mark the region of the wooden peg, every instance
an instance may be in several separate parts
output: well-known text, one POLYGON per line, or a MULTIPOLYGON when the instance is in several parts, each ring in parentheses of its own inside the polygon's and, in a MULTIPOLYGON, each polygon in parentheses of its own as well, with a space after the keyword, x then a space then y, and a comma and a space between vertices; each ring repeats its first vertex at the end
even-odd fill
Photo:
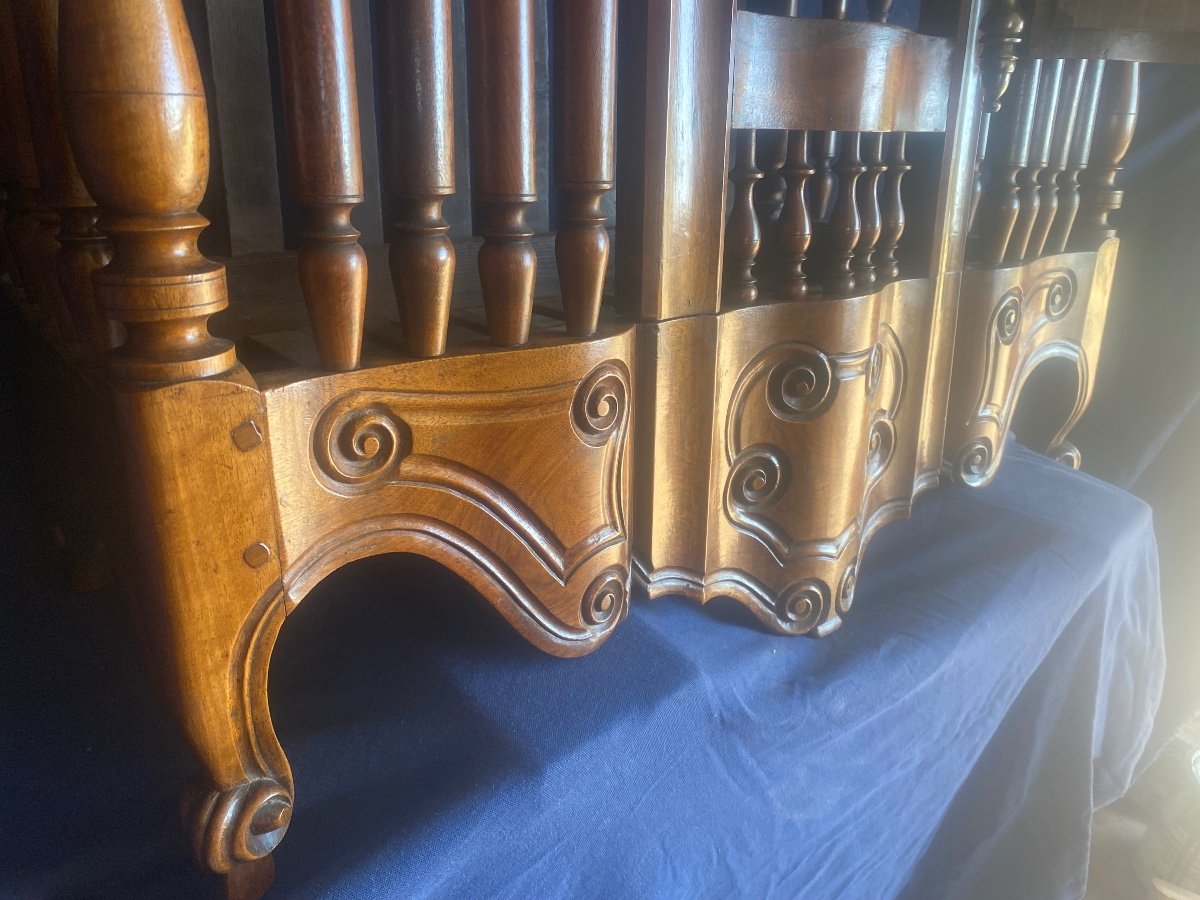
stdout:
POLYGON ((896 132, 889 135, 886 162, 887 167, 881 201, 881 231, 876 253, 877 280, 890 281, 899 279, 900 271, 896 253, 905 228, 905 217, 902 194, 902 182, 904 175, 913 169, 906 159, 906 132, 896 132))
POLYGON ((1059 211, 1058 195, 1059 191, 1059 179, 1066 167, 1083 85, 1085 60, 1069 60, 1065 65, 1057 112, 1051 131, 1048 163, 1039 176, 1039 212, 1033 228, 1025 256, 1027 260, 1035 259, 1041 256, 1045 248, 1053 225, 1059 211))
POLYGON ((558 128, 556 134, 557 183, 565 198, 564 216, 555 241, 556 258, 568 334, 585 337, 596 332, 610 247, 605 215, 600 205, 613 184, 616 59, 616 0, 557 0, 554 9, 558 128))
POLYGON ((808 147, 809 139, 807 131, 794 131, 788 135, 787 157, 783 172, 787 190, 777 229, 781 265, 780 292, 785 299, 798 300, 807 297, 808 287, 804 266, 812 235, 812 225, 805 197, 806 183, 814 171, 808 162, 808 147))
POLYGON ((856 189, 860 176, 866 172, 860 154, 861 134, 857 132, 845 132, 840 137, 841 148, 835 168, 838 180, 838 194, 830 221, 830 252, 834 269, 824 285, 831 294, 844 295, 852 293, 856 287, 856 280, 852 268, 852 263, 861 232, 861 221, 858 209, 856 189))
POLYGON ((881 235, 882 227, 879 197, 880 181, 888 169, 884 159, 884 135, 880 133, 863 134, 862 141, 866 170, 865 177, 859 178, 857 203, 861 220, 860 236, 855 249, 853 267, 857 288, 870 289, 877 281, 876 265, 873 258, 881 235))
POLYGON ((1018 175, 1019 193, 1019 210, 1004 258, 1006 262, 1020 262, 1026 259, 1032 233, 1040 208, 1040 194, 1038 177, 1049 161, 1050 144, 1060 93, 1064 60, 1044 60, 1042 66, 1027 158, 1018 175))
POLYGON ((761 246, 761 233, 753 201, 754 185, 764 176, 755 164, 756 144, 756 132, 752 129, 740 129, 734 132, 735 164, 730 173, 730 181, 734 184, 731 210, 726 225, 724 275, 727 293, 732 302, 743 305, 753 304, 758 300, 759 291, 754 272, 756 260, 761 246))
POLYGON ((1100 91, 1103 82, 1104 60, 1085 61, 1084 86, 1082 90, 1070 144, 1066 169, 1059 179, 1059 210, 1047 241, 1046 253, 1065 253, 1076 218, 1080 203, 1080 174, 1086 167, 1090 153, 1100 91))
POLYGON ((352 27, 349 0, 276 0, 281 78, 293 189, 298 204, 304 209, 304 223, 298 263, 301 286, 323 367, 336 371, 349 371, 359 366, 366 308, 367 260, 350 217, 353 208, 364 200, 352 27))
POLYGON ((389 253, 391 279, 402 326, 405 351, 415 357, 434 357, 445 353, 457 256, 443 212, 444 198, 455 193, 454 85, 451 0, 392 0, 379 6, 381 36, 388 51, 380 56, 385 101, 387 105, 385 171, 388 187, 397 202, 389 253))
POLYGON ((981 204, 984 211, 980 239, 981 260, 985 265, 996 266, 1004 261, 1021 206, 1018 197, 1019 186, 1016 177, 1027 162, 1041 74, 1042 60, 1035 58, 1027 61, 1019 72, 1018 98, 1016 104, 1007 106, 1002 110, 1007 128, 998 129, 997 134, 1008 136, 1007 146, 999 153, 989 153, 990 175, 988 186, 981 204))
POLYGON ((1133 136, 1137 120, 1140 66, 1138 62, 1109 60, 1105 68, 1088 166, 1082 175, 1080 217, 1071 243, 1080 249, 1093 249, 1106 240, 1116 236, 1116 231, 1109 223, 1108 216, 1122 206, 1123 192, 1115 187, 1116 178, 1133 136))
POLYGON ((536 201, 536 125, 534 113, 534 75, 533 0, 466 0, 469 59, 469 95, 473 183, 481 210, 483 243, 478 258, 480 281, 491 340, 496 346, 517 346, 528 341, 538 261, 531 242, 532 232, 526 222, 527 209, 536 201))
POLYGON ((207 319, 228 304, 224 268, 200 255, 196 242, 207 221, 196 212, 208 178, 208 124, 202 80, 180 0, 73 0, 60 7, 60 46, 71 48, 60 60, 62 98, 72 149, 87 190, 102 209, 102 224, 113 241, 113 261, 93 276, 96 293, 109 315, 125 324, 127 341, 108 357, 115 377, 145 382, 170 382, 224 374, 237 364, 233 345, 208 334, 207 319))

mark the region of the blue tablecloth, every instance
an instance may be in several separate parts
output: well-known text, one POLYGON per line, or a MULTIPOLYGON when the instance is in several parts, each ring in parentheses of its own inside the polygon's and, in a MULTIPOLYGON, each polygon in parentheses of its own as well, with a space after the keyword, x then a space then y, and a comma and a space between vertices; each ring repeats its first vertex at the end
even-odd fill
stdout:
MULTIPOLYGON (((911 520, 884 528, 866 556, 856 603, 841 632, 820 640, 768 636, 740 607, 641 600, 605 647, 583 660, 557 660, 527 647, 453 576, 422 560, 371 559, 335 574, 301 605, 282 633, 272 670, 274 719, 298 781, 296 815, 277 858, 276 897, 559 897, 1074 898, 1082 894, 1092 810, 1123 793, 1148 733, 1162 682, 1162 645, 1154 538, 1148 508, 1123 492, 1012 446, 997 482, 981 492, 944 488, 921 499, 911 520)), ((195 896, 215 886, 191 865, 174 813, 187 758, 118 627, 95 598, 67 599, 16 524, 5 522, 10 622, 0 646, 10 669, 0 696, 0 894, 7 896, 195 896)))

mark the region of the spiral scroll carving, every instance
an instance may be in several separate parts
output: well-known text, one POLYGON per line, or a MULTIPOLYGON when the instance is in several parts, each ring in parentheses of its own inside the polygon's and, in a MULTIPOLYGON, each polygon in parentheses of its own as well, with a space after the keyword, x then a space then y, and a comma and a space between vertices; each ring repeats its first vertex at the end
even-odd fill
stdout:
POLYGON ((789 632, 804 633, 811 630, 823 621, 828 610, 830 594, 828 586, 820 579, 804 579, 789 586, 778 595, 775 605, 775 612, 781 623, 789 632))
POLYGON ((583 620, 594 627, 613 627, 622 620, 628 608, 629 592, 629 573, 623 568, 614 566, 605 570, 593 581, 584 594, 582 613, 583 620))
POLYGON ((807 421, 820 415, 833 403, 837 384, 831 360, 825 354, 815 350, 806 350, 798 353, 776 364, 770 372, 767 382, 767 400, 772 413, 782 420, 793 422, 807 421))
POLYGON ((197 858, 217 873, 228 872, 235 863, 253 861, 268 856, 281 841, 290 823, 293 805, 291 792, 272 778, 260 778, 223 790, 214 790, 200 798, 194 812, 194 839, 197 858))
POLYGON ((313 453, 317 465, 323 475, 341 487, 357 490, 366 490, 387 481, 403 459, 412 450, 412 436, 408 425, 383 403, 345 410, 334 408, 321 417, 314 434, 313 453))
POLYGON ((986 438, 982 438, 970 442, 959 455, 956 467, 956 477, 962 484, 972 487, 979 487, 987 483, 991 476, 993 453, 991 442, 986 438))
POLYGON ((993 316, 993 331, 1004 346, 1011 345, 1015 340, 1020 329, 1022 315, 1021 306, 1021 298, 1018 292, 1008 292, 1001 300, 993 316))
POLYGON ((1076 293, 1076 287, 1074 279, 1066 275, 1060 275, 1052 280, 1046 290, 1046 316, 1051 321, 1058 321, 1065 317, 1074 304, 1076 293))
POLYGON ((790 478, 790 472, 786 456, 779 448, 765 444, 756 444, 742 450, 733 462, 727 483, 728 500, 735 508, 743 512, 760 512, 773 506, 786 492, 790 478))
POLYGON ((846 568, 843 573, 838 590, 836 602, 836 609, 839 614, 845 614, 852 608, 857 582, 857 571, 858 561, 856 557, 846 568))
POLYGON ((1070 468, 1077 470, 1081 468, 1081 454, 1078 448, 1073 444, 1067 441, 1062 441, 1050 448, 1047 455, 1053 459, 1066 465, 1070 468))
POLYGON ((622 427, 627 415, 629 390, 627 374, 614 363, 604 363, 597 367, 580 383, 573 400, 571 414, 575 431, 584 442, 592 446, 602 446, 622 427))
POLYGON ((880 477, 890 463, 895 447, 895 427, 893 421, 884 415, 879 415, 872 423, 868 437, 867 464, 867 477, 869 482, 873 482, 880 477))

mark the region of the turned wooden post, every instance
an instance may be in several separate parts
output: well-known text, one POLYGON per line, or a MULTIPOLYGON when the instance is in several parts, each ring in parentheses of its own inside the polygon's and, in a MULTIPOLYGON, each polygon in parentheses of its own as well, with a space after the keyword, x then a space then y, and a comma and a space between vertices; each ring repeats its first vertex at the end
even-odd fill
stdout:
POLYGON ((835 168, 838 178, 838 194, 829 224, 830 240, 829 244, 833 265, 833 269, 824 286, 829 293, 840 295, 850 294, 855 290, 856 282, 852 267, 855 249, 860 237, 861 225, 856 196, 857 182, 866 169, 862 162, 860 151, 861 134, 857 132, 845 132, 840 137, 841 150, 835 168))
POLYGON ((1095 125, 1091 158, 1082 177, 1080 217, 1071 243, 1081 249, 1094 249, 1105 240, 1116 236, 1116 231, 1109 223, 1108 216, 1122 206, 1123 192, 1115 187, 1116 178, 1133 136, 1137 120, 1140 64, 1135 62, 1109 60, 1106 65, 1095 125))
POLYGON ((88 360, 98 361, 117 341, 100 309, 93 290, 92 275, 111 260, 111 245, 98 228, 99 211, 83 184, 69 146, 62 112, 58 71, 58 0, 15 0, 16 22, 20 57, 44 202, 59 215, 56 274, 77 351, 88 360))
POLYGON ((981 76, 980 87, 983 100, 971 201, 968 220, 968 231, 973 230, 982 193, 984 164, 992 117, 1001 109, 1001 100, 1007 91, 1017 62, 1016 45, 1020 42, 1025 23, 1015 0, 991 0, 979 24, 981 54, 980 65, 981 76))
POLYGON ((787 189, 777 228, 781 268, 780 293, 784 299, 797 300, 807 297, 808 287, 804 266, 812 235, 812 225, 805 197, 806 183, 814 171, 808 162, 808 131, 795 131, 788 135, 787 158, 783 171, 787 189))
POLYGON ((1059 209, 1046 244, 1046 251, 1050 253, 1061 253, 1066 250, 1080 204, 1080 174, 1087 167, 1101 86, 1103 82, 1104 60, 1085 61, 1086 73, 1068 153, 1066 169, 1059 178, 1059 209))
POLYGON ((1033 228, 1025 256, 1026 261, 1041 257, 1045 248, 1053 225, 1059 211, 1059 178, 1065 170, 1083 85, 1085 60, 1069 60, 1064 67, 1064 73, 1056 117, 1052 126, 1049 144, 1050 148, 1047 165, 1039 175, 1039 212, 1033 228))
POLYGON ((380 54, 385 95, 388 100, 385 172, 389 188, 397 202, 389 255, 392 284, 403 329, 405 351, 415 357, 435 357, 445 352, 456 263, 455 249, 448 236, 449 226, 443 215, 444 198, 455 193, 454 94, 451 0, 391 0, 378 6, 385 53, 380 54))
POLYGON ((557 267, 568 334, 575 336, 592 335, 597 327, 610 247, 605 215, 600 207, 605 193, 612 188, 614 177, 614 131, 616 64, 616 0, 558 0, 554 6, 557 131, 555 135, 558 186, 564 195, 564 208, 555 243, 557 267))
POLYGON ((865 177, 859 179, 857 202, 861 220, 860 235, 854 251, 853 268, 856 284, 861 289, 868 289, 877 282, 876 264, 873 258, 881 235, 882 225, 879 197, 880 179, 888 171, 884 158, 884 133, 863 134, 865 177))
POLYGON ((998 266, 1004 261, 1021 206, 1018 196, 1017 176, 1024 166, 1028 157, 1041 71, 1042 61, 1036 58, 1027 61, 1018 74, 1019 88, 1017 102, 1006 107, 1001 112, 1012 129, 1001 129, 998 133, 1008 135, 1008 145, 1002 153, 988 154, 992 164, 988 185, 981 204, 985 214, 981 221, 980 244, 981 260, 985 265, 998 266))
POLYGON ((1018 176, 1019 192, 1019 210, 1004 258, 1005 262, 1020 262, 1025 260, 1032 233, 1040 208, 1039 175, 1048 162, 1051 137, 1059 99, 1064 61, 1058 59, 1043 61, 1027 159, 1018 176))
POLYGON ((364 200, 352 29, 349 0, 276 0, 283 106, 294 195, 305 214, 298 264, 301 285, 323 367, 336 371, 353 370, 359 365, 366 307, 367 261, 350 218, 353 208, 364 200))
POLYGON ((113 262, 93 275, 96 293, 109 315, 125 325, 128 340, 108 357, 114 376, 137 381, 168 382, 218 375, 237 365, 233 345, 208 334, 207 319, 228 304, 224 268, 200 255, 196 242, 207 221, 196 212, 208 178, 208 123, 202 81, 180 0, 69 0, 60 6, 60 46, 71 49, 60 58, 62 98, 72 149, 86 188, 102 209, 101 223, 113 241, 113 262))
POLYGON ((534 108, 533 0, 466 0, 469 59, 469 102, 473 183, 482 214, 483 243, 478 258, 480 281, 491 340, 496 346, 518 346, 528 341, 538 261, 531 242, 532 232, 526 222, 527 208, 536 201, 536 126, 534 108))
POLYGON ((755 262, 761 246, 761 233, 753 201, 754 186, 764 175, 755 165, 756 133, 753 129, 739 129, 734 132, 733 139, 735 162, 729 177, 734 186, 730 213, 726 224, 724 278, 729 299, 736 304, 746 305, 755 303, 760 295, 754 272, 755 262))
POLYGON ((788 131, 776 129, 758 129, 756 139, 756 163, 764 175, 754 192, 754 203, 760 226, 766 228, 776 223, 780 217, 785 200, 787 185, 782 170, 787 158, 788 131))
POLYGON ((902 194, 902 181, 905 174, 913 169, 906 159, 906 132, 896 132, 889 135, 886 162, 887 167, 881 201, 881 229, 876 254, 877 280, 890 281, 899 279, 900 271, 896 253, 905 228, 905 218, 902 194))

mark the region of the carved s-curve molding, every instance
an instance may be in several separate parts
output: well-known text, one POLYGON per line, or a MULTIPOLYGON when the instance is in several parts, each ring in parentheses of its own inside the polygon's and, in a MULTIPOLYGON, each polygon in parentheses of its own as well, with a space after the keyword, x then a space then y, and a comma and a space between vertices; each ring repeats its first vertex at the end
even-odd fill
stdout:
POLYGON ((316 478, 329 492, 350 497, 397 486, 438 490, 481 509, 521 541, 559 583, 564 584, 580 566, 602 550, 627 539, 624 497, 626 435, 630 416, 630 375, 623 361, 611 360, 599 364, 581 381, 520 390, 455 392, 386 390, 353 390, 331 400, 315 418, 311 436, 311 465, 316 478), (530 429, 531 440, 541 440, 547 448, 577 446, 583 472, 599 470, 597 526, 568 547, 522 497, 505 483, 503 468, 481 471, 494 461, 478 452, 480 428, 491 434, 506 427, 530 429), (585 461, 589 454, 599 454, 599 464, 585 461))

